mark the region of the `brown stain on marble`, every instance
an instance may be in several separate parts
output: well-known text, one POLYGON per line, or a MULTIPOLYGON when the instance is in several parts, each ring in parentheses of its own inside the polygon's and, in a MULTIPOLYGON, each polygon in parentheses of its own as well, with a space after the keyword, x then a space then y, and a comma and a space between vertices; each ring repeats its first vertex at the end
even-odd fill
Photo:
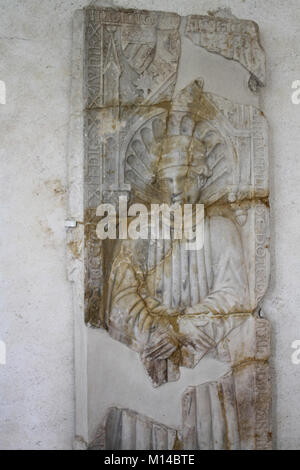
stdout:
POLYGON ((66 189, 64 185, 62 183, 60 179, 49 179, 51 180, 46 180, 44 184, 54 195, 60 197, 64 197, 66 193, 66 189))
MULTIPOLYGON (((101 218, 96 216, 96 208, 90 208, 85 210, 84 215, 84 250, 85 264, 89 267, 91 255, 95 259, 94 249, 97 245, 100 249, 95 261, 101 264, 103 263, 101 257, 101 241, 97 238, 96 229, 97 224, 100 219, 101 218)), ((85 302, 85 321, 92 326, 97 327, 104 327, 101 314, 100 315, 103 298, 102 300, 101 286, 99 285, 96 289, 90 281, 89 277, 86 274, 85 279, 85 290, 84 294, 85 302)), ((100 272, 99 274, 99 283, 100 285, 100 272)))
POLYGON ((225 430, 225 437, 224 435, 225 441, 225 450, 230 450, 231 446, 231 443, 229 437, 229 428, 228 423, 225 406, 224 395, 224 393, 221 384, 219 384, 218 387, 218 396, 221 407, 222 415, 224 420, 225 430))
POLYGON ((176 431, 175 441, 174 442, 172 450, 182 450, 183 446, 182 442, 179 438, 178 436, 178 432, 176 431))
POLYGON ((80 258, 81 252, 81 246, 80 242, 76 241, 69 241, 67 245, 69 249, 72 253, 75 259, 76 258, 80 258))

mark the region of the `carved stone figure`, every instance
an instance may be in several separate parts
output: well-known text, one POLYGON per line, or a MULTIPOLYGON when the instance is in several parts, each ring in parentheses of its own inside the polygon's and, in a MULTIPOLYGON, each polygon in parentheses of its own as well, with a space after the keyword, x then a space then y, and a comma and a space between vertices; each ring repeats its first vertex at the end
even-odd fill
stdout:
MULTIPOLYGON (((74 66, 74 78, 78 84, 78 117, 84 110, 84 200, 83 223, 69 230, 69 246, 73 252, 70 274, 75 286, 75 303, 84 281, 84 312, 78 307, 78 343, 85 353, 77 356, 79 397, 84 406, 92 408, 87 390, 95 390, 92 375, 84 363, 106 360, 95 356, 97 346, 88 344, 88 326, 104 329, 112 346, 120 342, 139 357, 144 369, 143 381, 151 380, 157 397, 164 387, 181 380, 184 368, 192 370, 193 381, 185 388, 181 398, 182 414, 181 426, 175 426, 165 416, 162 422, 140 407, 134 409, 112 400, 99 421, 97 429, 87 430, 87 418, 79 420, 77 433, 90 449, 269 449, 271 445, 270 409, 271 395, 268 360, 270 334, 268 321, 260 317, 260 304, 268 284, 269 267, 267 126, 263 114, 252 104, 239 104, 205 90, 205 80, 195 77, 185 86, 176 90, 182 40, 239 63, 249 72, 249 87, 252 93, 265 84, 264 53, 260 45, 257 24, 232 17, 192 16, 185 18, 169 13, 89 7, 81 14, 80 27, 84 31, 85 63, 78 45, 80 67, 74 66), (187 239, 176 239, 174 219, 161 218, 158 228, 171 234, 167 239, 98 240, 96 229, 99 219, 96 208, 103 202, 116 203, 119 196, 126 196, 128 203, 169 204, 182 210, 184 204, 204 204, 204 246, 200 249, 187 249, 187 239), (199 373, 199 365, 208 357, 227 367, 225 372, 207 383, 199 373), (79 244, 85 248, 75 257, 73 248, 79 244), (85 94, 81 96, 80 81, 85 80, 85 94), (84 314, 87 326, 80 325, 84 314)), ((81 164, 75 149, 70 158, 70 210, 76 220, 81 220, 74 207, 74 195, 82 193, 75 181, 81 164)), ((73 134, 83 128, 83 120, 73 122, 73 134)), ((151 234, 150 219, 144 228, 151 234)), ((195 218, 189 229, 196 232, 195 218)), ((77 415, 82 413, 78 400, 77 415)))
MULTIPOLYGON (((205 220, 204 249, 191 251, 186 249, 186 240, 175 240, 171 226, 171 240, 146 240, 139 243, 135 240, 123 242, 118 255, 114 258, 109 281, 108 303, 106 313, 106 326, 111 335, 139 352, 155 385, 179 378, 178 365, 194 367, 205 353, 216 346, 229 332, 243 321, 243 315, 251 311, 246 270, 240 237, 234 224, 230 219, 220 216, 207 216, 205 220), (224 323, 221 317, 231 314, 238 314, 224 323)), ((131 170, 138 179, 142 168, 150 173, 152 167, 154 171, 152 177, 146 177, 162 202, 182 204, 196 204, 201 199, 201 191, 213 173, 206 161, 222 142, 222 137, 203 120, 203 113, 198 113, 201 106, 202 83, 196 82, 180 93, 171 106, 166 133, 149 145, 152 161, 145 145, 143 153, 128 157, 131 170)))

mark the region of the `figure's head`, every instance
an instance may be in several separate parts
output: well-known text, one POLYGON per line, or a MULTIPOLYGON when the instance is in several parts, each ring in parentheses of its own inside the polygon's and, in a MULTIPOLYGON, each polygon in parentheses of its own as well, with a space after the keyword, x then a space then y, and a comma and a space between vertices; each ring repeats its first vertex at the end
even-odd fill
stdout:
POLYGON ((167 112, 160 110, 158 115, 150 119, 140 128, 136 132, 129 146, 127 160, 126 179, 134 190, 138 198, 148 202, 183 203, 194 204, 199 201, 201 192, 210 185, 207 181, 216 165, 216 154, 213 153, 218 145, 222 145, 224 140, 219 129, 218 118, 218 112, 215 106, 203 92, 203 79, 197 79, 180 91, 172 100, 167 112), (209 169, 212 163, 213 168, 209 169))
POLYGON ((157 168, 156 179, 159 185, 160 189, 164 194, 166 199, 170 204, 177 203, 188 203, 193 204, 199 201, 201 190, 205 184, 210 173, 209 169, 205 161, 206 157, 206 151, 205 146, 202 142, 195 138, 184 135, 179 136, 169 136, 165 137, 162 143, 162 149, 157 168))

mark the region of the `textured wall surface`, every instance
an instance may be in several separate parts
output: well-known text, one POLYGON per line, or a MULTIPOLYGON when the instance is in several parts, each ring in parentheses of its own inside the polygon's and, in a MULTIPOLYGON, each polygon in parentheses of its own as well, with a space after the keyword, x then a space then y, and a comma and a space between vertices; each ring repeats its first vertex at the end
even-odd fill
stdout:
MULTIPOLYGON (((67 449, 71 447, 74 429, 73 326, 71 288, 66 279, 65 238, 64 222, 66 215, 67 149, 73 12, 89 3, 78 0, 0 0, 0 80, 5 80, 7 91, 7 105, 0 104, 1 128, 0 154, 2 158, 1 171, 1 233, 1 304, 0 337, 7 344, 7 365, 0 365, 0 449, 67 449)), ((267 55, 267 87, 262 93, 262 107, 270 125, 271 203, 272 268, 270 286, 264 301, 264 314, 271 321, 272 333, 273 400, 274 418, 274 447, 279 449, 300 448, 300 412, 298 404, 300 397, 300 365, 291 364, 292 342, 300 337, 299 319, 300 303, 299 279, 300 275, 300 224, 299 220, 300 202, 298 183, 300 177, 299 142, 300 107, 291 102, 292 82, 300 78, 299 28, 300 18, 299 0, 289 0, 284 3, 278 0, 202 0, 120 0, 113 3, 118 6, 177 11, 180 15, 205 13, 220 7, 230 7, 233 14, 241 18, 254 20, 259 24, 262 43, 267 55)), ((103 5, 112 4, 108 2, 96 2, 103 5)))

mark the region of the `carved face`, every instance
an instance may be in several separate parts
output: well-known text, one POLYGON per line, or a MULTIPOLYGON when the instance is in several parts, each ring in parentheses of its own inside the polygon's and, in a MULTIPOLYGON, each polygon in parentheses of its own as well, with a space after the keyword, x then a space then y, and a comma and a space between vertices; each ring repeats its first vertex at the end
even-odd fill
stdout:
POLYGON ((204 172, 199 174, 194 172, 187 166, 172 166, 174 167, 163 168, 158 174, 158 182, 161 190, 164 194, 166 199, 169 204, 182 203, 188 203, 193 204, 199 201, 201 190, 205 183, 207 178, 204 176, 204 172))

